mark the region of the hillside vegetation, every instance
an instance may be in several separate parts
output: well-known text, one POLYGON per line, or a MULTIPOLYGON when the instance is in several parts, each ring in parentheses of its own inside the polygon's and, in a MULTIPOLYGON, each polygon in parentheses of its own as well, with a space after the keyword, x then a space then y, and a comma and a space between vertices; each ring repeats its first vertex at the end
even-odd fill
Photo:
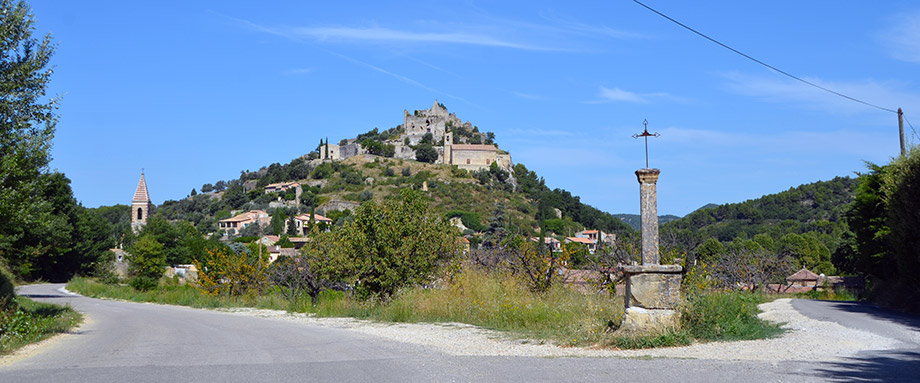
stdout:
POLYGON ((682 218, 664 224, 661 229, 663 245, 679 248, 698 258, 714 259, 713 253, 728 251, 724 245, 731 245, 764 250, 779 256, 784 254, 795 258, 794 267, 807 267, 816 272, 830 274, 837 271, 831 261, 833 256, 841 257, 850 251, 852 235, 844 217, 853 200, 858 180, 850 177, 837 177, 831 180, 801 185, 782 192, 739 203, 727 204, 698 210, 682 218))

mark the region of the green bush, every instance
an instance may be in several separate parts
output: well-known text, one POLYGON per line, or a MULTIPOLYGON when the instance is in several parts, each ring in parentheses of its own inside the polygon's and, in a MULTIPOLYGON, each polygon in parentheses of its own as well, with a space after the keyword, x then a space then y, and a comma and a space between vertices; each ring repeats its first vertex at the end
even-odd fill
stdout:
POLYGON ((739 340, 760 339, 770 337, 783 331, 778 325, 767 323, 756 316, 759 312, 757 305, 764 302, 765 298, 762 294, 746 292, 712 292, 703 294, 692 294, 686 298, 686 303, 682 309, 680 318, 683 329, 689 332, 692 337, 699 340, 739 340))
POLYGON ((11 304, 15 296, 14 283, 14 277, 10 271, 0 262, 0 309, 6 304, 11 304))
POLYGON ((148 291, 152 290, 156 288, 158 284, 158 280, 147 276, 138 276, 131 279, 129 283, 132 288, 139 291, 148 291))

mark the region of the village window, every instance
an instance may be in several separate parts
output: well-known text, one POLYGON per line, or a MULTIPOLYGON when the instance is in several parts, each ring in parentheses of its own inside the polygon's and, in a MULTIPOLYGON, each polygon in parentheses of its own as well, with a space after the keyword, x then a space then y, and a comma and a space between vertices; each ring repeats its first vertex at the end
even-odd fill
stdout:
POLYGON ((490 163, 490 159, 486 159, 486 164, 489 165, 490 163))
POLYGON ((466 164, 470 164, 471 162, 472 161, 468 158, 467 160, 466 158, 466 164))
POLYGON ((138 208, 137 211, 137 220, 141 220, 143 219, 142 212, 142 208, 138 208))

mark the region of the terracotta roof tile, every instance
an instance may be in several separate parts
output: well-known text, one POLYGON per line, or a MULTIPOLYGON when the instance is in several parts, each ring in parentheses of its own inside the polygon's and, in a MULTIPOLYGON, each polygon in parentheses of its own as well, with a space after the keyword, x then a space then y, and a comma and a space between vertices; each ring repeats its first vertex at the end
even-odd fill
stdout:
POLYGON ((150 202, 150 198, 148 190, 146 184, 144 173, 142 173, 132 200, 132 202, 150 202))

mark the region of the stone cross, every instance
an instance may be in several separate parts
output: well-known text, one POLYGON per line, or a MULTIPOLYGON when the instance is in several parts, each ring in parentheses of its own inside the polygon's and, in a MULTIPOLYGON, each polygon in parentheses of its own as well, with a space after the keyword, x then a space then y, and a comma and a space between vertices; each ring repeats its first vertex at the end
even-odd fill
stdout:
POLYGON ((648 161, 648 140, 647 142, 648 137, 658 137, 661 135, 658 133, 649 133, 647 129, 648 122, 647 119, 643 121, 644 127, 644 132, 640 134, 635 134, 631 137, 635 138, 644 137, 645 139, 645 144, 646 164, 646 168, 649 168, 648 161))
POLYGON ((641 239, 642 265, 659 265, 659 244, 656 184, 660 173, 659 169, 646 169, 638 169, 635 173, 640 184, 641 239))

